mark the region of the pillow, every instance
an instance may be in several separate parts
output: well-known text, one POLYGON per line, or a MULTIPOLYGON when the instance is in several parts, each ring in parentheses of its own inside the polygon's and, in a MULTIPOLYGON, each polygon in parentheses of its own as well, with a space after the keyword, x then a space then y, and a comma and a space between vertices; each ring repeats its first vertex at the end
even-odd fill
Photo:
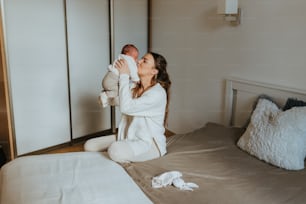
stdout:
POLYGON ((276 104, 269 100, 265 99, 259 99, 255 109, 252 114, 250 122, 246 130, 237 143, 240 148, 261 160, 262 160, 276 166, 290 170, 299 170, 304 168, 304 159, 306 155, 306 107, 295 107, 286 111, 283 111, 278 108, 276 104))
MULTIPOLYGON (((252 111, 251 115, 252 115, 252 114, 255 109, 257 104, 260 99, 266 99, 270 101, 271 101, 276 104, 273 99, 273 98, 267 95, 263 94, 261 95, 259 95, 257 99, 254 103, 252 107, 252 111)), ((241 127, 246 129, 248 126, 250 122, 251 118, 251 116, 250 116, 247 120, 246 123, 241 127)))
POLYGON ((306 106, 306 102, 304 102, 304 101, 293 98, 288 98, 285 105, 283 109, 283 111, 285 111, 292 108, 293 107, 297 107, 306 106))
MULTIPOLYGON (((275 101, 269 96, 264 94, 260 95, 259 95, 257 99, 254 103, 252 107, 252 114, 255 109, 257 104, 260 99, 266 99, 273 102, 275 101)), ((248 126, 250 122, 250 118, 248 118, 246 122, 242 127, 243 128, 247 128, 247 126, 248 126)))

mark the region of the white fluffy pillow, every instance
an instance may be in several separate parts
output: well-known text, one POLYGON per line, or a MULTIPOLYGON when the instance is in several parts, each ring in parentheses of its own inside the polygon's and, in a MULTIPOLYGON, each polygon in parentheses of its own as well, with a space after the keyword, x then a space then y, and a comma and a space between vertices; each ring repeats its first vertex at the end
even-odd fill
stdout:
POLYGON ((240 148, 246 151, 260 159, 279 167, 291 170, 299 170, 304 168, 304 161, 306 154, 306 107, 295 107, 286 111, 281 110, 272 102, 266 99, 259 99, 256 107, 251 116, 251 120, 244 134, 242 135, 237 144, 240 148))

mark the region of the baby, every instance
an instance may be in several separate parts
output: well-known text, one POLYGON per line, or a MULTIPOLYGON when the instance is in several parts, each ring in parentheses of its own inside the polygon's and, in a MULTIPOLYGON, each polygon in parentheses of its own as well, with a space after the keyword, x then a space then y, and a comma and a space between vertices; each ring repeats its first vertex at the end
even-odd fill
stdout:
POLYGON ((139 54, 138 50, 135 46, 131 44, 126 44, 128 45, 123 46, 121 53, 118 58, 114 61, 112 65, 109 65, 108 70, 102 81, 102 90, 99 97, 99 100, 103 107, 112 106, 118 106, 119 104, 119 71, 116 69, 115 64, 117 60, 121 59, 125 59, 127 62, 130 72, 131 81, 134 82, 138 82, 139 78, 137 72, 137 64, 138 54, 139 54))

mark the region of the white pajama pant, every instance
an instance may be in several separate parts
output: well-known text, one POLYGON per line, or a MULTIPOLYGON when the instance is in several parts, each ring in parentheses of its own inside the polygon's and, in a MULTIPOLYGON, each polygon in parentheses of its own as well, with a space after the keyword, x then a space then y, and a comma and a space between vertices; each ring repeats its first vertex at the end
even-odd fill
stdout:
POLYGON ((109 157, 113 160, 117 162, 123 163, 130 162, 138 162, 145 161, 157 158, 161 156, 159 150, 156 145, 154 141, 149 149, 143 153, 139 155, 135 155, 132 147, 131 143, 133 143, 133 146, 138 145, 142 146, 145 145, 143 141, 130 141, 128 140, 116 141, 116 136, 114 135, 110 135, 108 136, 103 136, 91 139, 87 141, 84 145, 84 150, 87 151, 103 151, 108 150, 109 157))

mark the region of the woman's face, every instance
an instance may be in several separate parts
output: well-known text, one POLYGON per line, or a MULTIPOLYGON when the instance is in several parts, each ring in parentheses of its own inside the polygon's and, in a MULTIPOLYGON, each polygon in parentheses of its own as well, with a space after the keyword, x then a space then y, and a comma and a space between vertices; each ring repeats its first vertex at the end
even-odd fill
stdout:
POLYGON ((155 64, 153 56, 149 53, 148 53, 142 57, 143 58, 138 61, 138 72, 139 76, 148 76, 156 74, 155 64))

